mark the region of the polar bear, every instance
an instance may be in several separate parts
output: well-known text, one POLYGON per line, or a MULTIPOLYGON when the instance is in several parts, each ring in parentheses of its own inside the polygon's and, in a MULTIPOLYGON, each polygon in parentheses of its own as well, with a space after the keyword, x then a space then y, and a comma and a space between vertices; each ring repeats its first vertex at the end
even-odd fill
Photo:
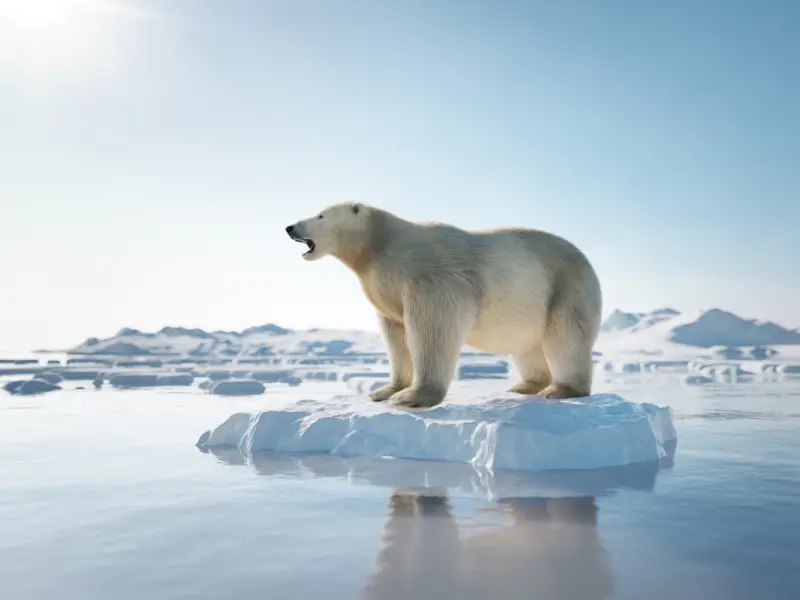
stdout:
POLYGON ((371 399, 412 408, 432 407, 443 401, 454 376, 463 344, 491 353, 509 355, 522 380, 507 391, 547 398, 571 398, 591 395, 592 349, 599 331, 602 304, 600 283, 591 264, 583 253, 564 238, 542 231, 516 227, 471 232, 443 223, 409 221, 384 210, 361 203, 346 202, 331 205, 314 216, 286 227, 289 237, 308 246, 303 257, 310 262, 331 254, 357 274, 367 298, 377 311, 381 332, 387 345, 391 376, 388 384, 370 393, 371 399))

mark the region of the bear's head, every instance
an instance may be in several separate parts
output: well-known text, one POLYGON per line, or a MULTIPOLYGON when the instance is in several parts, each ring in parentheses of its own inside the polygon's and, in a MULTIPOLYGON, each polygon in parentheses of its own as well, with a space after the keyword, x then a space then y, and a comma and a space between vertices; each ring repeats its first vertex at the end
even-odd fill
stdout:
POLYGON ((351 203, 347 202, 329 206, 316 215, 286 227, 287 234, 295 241, 305 243, 309 249, 302 255, 306 260, 313 261, 328 255, 334 255, 338 256, 354 252, 369 236, 369 216, 370 208, 360 203, 351 203))

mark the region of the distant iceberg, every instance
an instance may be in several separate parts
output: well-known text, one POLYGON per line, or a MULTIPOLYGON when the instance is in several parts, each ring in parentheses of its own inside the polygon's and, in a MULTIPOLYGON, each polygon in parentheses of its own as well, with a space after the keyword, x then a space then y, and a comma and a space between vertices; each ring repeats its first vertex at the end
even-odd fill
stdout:
POLYGON ((536 471, 605 468, 660 461, 669 454, 677 439, 670 408, 647 403, 632 403, 615 394, 602 394, 566 401, 558 401, 500 393, 491 397, 458 401, 451 398, 436 408, 414 412, 372 401, 362 396, 336 396, 327 401, 302 400, 263 412, 234 414, 217 427, 202 434, 196 444, 200 449, 235 448, 246 455, 262 451, 327 454, 338 456, 387 457, 467 463, 479 468, 536 471))

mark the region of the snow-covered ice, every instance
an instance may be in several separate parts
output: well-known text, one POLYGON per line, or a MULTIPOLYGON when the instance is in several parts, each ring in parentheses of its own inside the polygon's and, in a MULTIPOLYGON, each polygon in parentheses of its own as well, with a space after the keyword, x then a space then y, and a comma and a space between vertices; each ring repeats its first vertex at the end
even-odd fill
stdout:
POLYGON ((441 406, 421 411, 410 411, 372 402, 364 396, 336 396, 326 401, 305 399, 258 413, 235 413, 215 428, 202 434, 197 443, 199 448, 234 447, 246 454, 262 451, 303 452, 348 456, 386 457, 457 462, 493 470, 506 469, 534 471, 603 468, 663 460, 677 440, 671 409, 652 404, 628 402, 616 394, 600 394, 585 398, 560 401, 506 394, 488 397, 460 400, 449 398, 441 406))
POLYGON ((358 394, 366 394, 388 383, 389 379, 388 375, 385 377, 372 377, 360 376, 347 379, 347 387, 358 394))

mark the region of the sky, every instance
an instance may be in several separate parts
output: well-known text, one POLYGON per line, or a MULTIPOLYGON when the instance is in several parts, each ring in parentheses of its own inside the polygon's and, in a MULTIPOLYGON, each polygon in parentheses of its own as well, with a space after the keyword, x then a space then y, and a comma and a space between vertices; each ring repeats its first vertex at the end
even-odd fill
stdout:
POLYGON ((375 316, 355 277, 333 258, 308 264, 283 228, 341 200, 362 200, 410 219, 446 221, 468 229, 510 225, 542 228, 567 237, 587 254, 601 278, 605 310, 725 308, 743 316, 800 327, 800 167, 800 4, 791 0, 553 1, 222 0, 0 0, 0 348, 65 348, 92 336, 108 337, 124 326, 153 331, 167 325, 231 330, 272 321, 286 327, 376 328, 375 316))

